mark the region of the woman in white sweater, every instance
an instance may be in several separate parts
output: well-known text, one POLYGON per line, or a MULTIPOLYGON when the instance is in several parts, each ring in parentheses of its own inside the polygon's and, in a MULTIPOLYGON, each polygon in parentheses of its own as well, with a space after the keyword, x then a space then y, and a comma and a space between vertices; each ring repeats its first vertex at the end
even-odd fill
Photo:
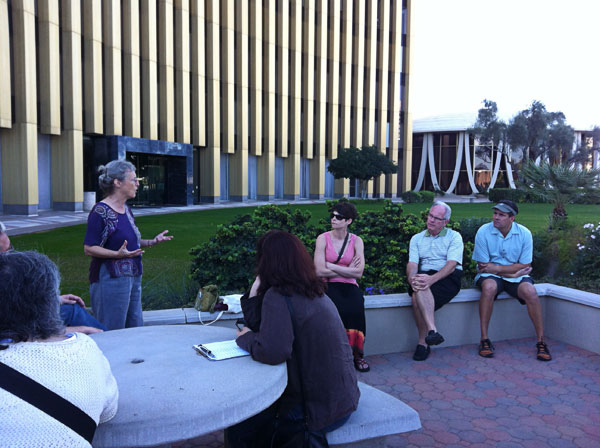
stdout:
MULTIPOLYGON (((117 384, 111 372, 109 363, 92 339, 81 333, 66 334, 59 312, 60 301, 58 288, 60 279, 56 266, 44 255, 34 252, 8 252, 0 255, 0 362, 26 376, 62 397, 83 411, 97 424, 110 420, 116 414, 118 399, 117 384)), ((0 444, 5 447, 91 447, 90 443, 68 426, 51 417, 43 411, 5 389, 0 378, 0 444)))

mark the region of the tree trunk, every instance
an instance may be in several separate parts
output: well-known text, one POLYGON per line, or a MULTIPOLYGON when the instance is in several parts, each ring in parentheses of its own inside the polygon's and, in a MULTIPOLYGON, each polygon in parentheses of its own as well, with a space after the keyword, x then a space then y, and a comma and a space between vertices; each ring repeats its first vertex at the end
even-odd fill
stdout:
POLYGON ((361 180, 359 181, 360 189, 360 195, 361 199, 366 199, 367 197, 367 181, 363 180, 361 180))

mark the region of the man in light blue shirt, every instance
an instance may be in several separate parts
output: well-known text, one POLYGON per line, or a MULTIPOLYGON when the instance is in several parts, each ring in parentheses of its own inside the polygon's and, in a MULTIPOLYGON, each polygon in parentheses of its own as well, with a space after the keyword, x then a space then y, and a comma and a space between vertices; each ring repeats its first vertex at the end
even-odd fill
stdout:
POLYGON ((479 356, 490 358, 494 356, 494 348, 488 336, 488 329, 494 302, 500 292, 504 291, 518 299, 521 304, 526 305, 537 335, 537 359, 543 361, 550 361, 552 358, 544 341, 544 332, 541 306, 537 292, 530 277, 533 248, 531 232, 525 227, 513 221, 518 212, 517 204, 509 200, 501 200, 493 208, 493 223, 484 224, 478 231, 475 238, 475 245, 472 258, 478 262, 478 273, 475 279, 475 283, 481 290, 481 294, 479 306, 480 318, 481 340, 479 350, 479 356))
POLYGON ((412 299, 413 311, 418 331, 418 344, 412 359, 423 362, 430 355, 430 346, 441 344, 444 340, 443 336, 437 332, 434 317, 434 311, 440 308, 454 298, 460 290, 462 273, 463 249, 463 242, 460 234, 446 227, 452 214, 449 206, 443 202, 437 200, 430 209, 427 220, 427 229, 413 236, 410 241, 409 260, 406 270, 409 287, 408 293, 412 299))

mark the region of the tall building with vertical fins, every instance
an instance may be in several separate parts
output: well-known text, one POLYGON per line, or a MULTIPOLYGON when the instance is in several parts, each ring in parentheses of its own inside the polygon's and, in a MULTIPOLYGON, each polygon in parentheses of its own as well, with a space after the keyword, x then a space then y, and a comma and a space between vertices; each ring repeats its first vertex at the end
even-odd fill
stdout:
POLYGON ((398 173, 376 179, 368 186, 371 197, 394 197, 411 186, 411 156, 412 136, 409 105, 411 0, 0 0, 0 213, 36 215, 39 210, 83 210, 84 197, 93 198, 97 188, 97 166, 117 158, 130 160, 136 167, 141 186, 133 205, 189 205, 201 202, 314 199, 356 195, 355 182, 334 179, 326 168, 341 148, 374 145, 398 164, 398 173))

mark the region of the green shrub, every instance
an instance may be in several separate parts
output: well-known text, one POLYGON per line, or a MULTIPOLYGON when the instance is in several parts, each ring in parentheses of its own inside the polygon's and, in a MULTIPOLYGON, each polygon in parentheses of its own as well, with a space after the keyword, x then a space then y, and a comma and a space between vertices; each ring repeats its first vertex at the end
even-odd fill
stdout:
POLYGON ((548 282, 600 294, 600 223, 596 224, 589 223, 581 227, 568 224, 564 228, 541 231, 534 234, 534 275, 537 281, 548 282))
POLYGON ((458 230, 461 234, 463 238, 463 242, 470 242, 474 243, 476 233, 481 226, 492 221, 490 218, 465 218, 458 221, 458 226, 460 230, 458 230))
POLYGON ((427 203, 432 203, 435 199, 435 193, 431 191, 426 190, 418 191, 418 195, 420 196, 420 202, 427 203))
MULTIPOLYGON (((257 240, 267 231, 275 229, 285 230, 298 236, 310 252, 314 251, 316 239, 319 234, 330 229, 330 222, 326 217, 316 225, 309 225, 310 213, 280 208, 273 205, 266 205, 255 210, 253 214, 237 217, 231 224, 219 226, 216 234, 207 242, 191 249, 192 261, 192 276, 195 285, 216 284, 219 288, 220 293, 242 292, 248 288, 255 275, 255 251, 257 240)), ((419 216, 404 213, 402 205, 385 199, 383 211, 370 211, 360 214, 350 227, 350 231, 361 237, 365 248, 365 269, 362 277, 359 281, 359 286, 368 293, 390 293, 407 292, 406 273, 410 240, 413 235, 425 229, 428 210, 423 211, 419 216)), ((475 263, 471 260, 473 244, 468 242, 465 246, 463 265, 465 285, 470 285, 475 273, 475 263)), ((457 231, 461 228, 459 223, 453 222, 448 226, 457 231)), ((330 210, 338 201, 327 201, 327 205, 330 210)), ((344 197, 339 201, 348 201, 344 197)))
POLYGON ((405 271, 408 260, 409 241, 412 236, 424 229, 424 222, 422 217, 404 213, 401 204, 388 201, 382 212, 371 211, 361 214, 357 220, 351 225, 350 231, 363 239, 365 250, 365 268, 362 279, 358 282, 362 289, 373 287, 383 290, 384 293, 405 292, 407 288, 405 271))
POLYGON ((583 226, 583 234, 575 244, 577 249, 574 261, 574 275, 581 279, 590 279, 600 283, 600 221, 598 224, 588 223, 583 226))
POLYGON ((415 203, 422 202, 419 193, 420 192, 410 191, 406 191, 401 194, 401 197, 405 203, 415 203))
POLYGON ((472 258, 473 251, 474 247, 474 243, 470 241, 463 241, 464 245, 463 260, 462 269, 463 267, 463 277, 461 281, 461 288, 473 288, 473 282, 475 277, 477 273, 477 263, 472 258))
POLYGON ((401 194, 401 198, 407 203, 432 203, 435 199, 435 193, 431 191, 426 190, 422 190, 417 192, 410 190, 412 191, 406 191, 401 194))
POLYGON ((245 215, 236 217, 231 224, 218 226, 216 233, 208 242, 195 247, 189 251, 192 256, 191 277, 201 286, 208 284, 216 284, 221 294, 245 291, 254 279, 255 273, 255 265, 256 245, 260 237, 270 230, 282 230, 296 234, 310 251, 314 250, 315 241, 319 233, 318 229, 308 223, 311 216, 308 211, 297 210, 293 211, 289 208, 281 208, 274 205, 266 205, 256 209, 251 215, 245 215))
POLYGON ((600 192, 592 192, 585 195, 581 196, 579 196, 575 201, 575 203, 580 204, 596 204, 596 205, 600 204, 600 192))
POLYGON ((494 188, 489 190, 489 200, 492 202, 497 202, 501 200, 510 200, 516 203, 524 202, 526 195, 524 191, 520 190, 513 189, 507 188, 494 188))
MULTIPOLYGON (((563 226, 537 232, 533 234, 533 271, 532 275, 536 278, 542 278, 547 277, 553 279, 569 276, 574 269, 574 262, 577 256, 577 244, 582 238, 582 231, 568 222, 564 222, 563 226)), ((555 283, 554 279, 549 281, 555 283)))
POLYGON ((489 190, 489 199, 493 202, 497 202, 503 199, 510 200, 517 203, 545 203, 549 202, 531 190, 516 189, 506 188, 494 188, 489 190))

